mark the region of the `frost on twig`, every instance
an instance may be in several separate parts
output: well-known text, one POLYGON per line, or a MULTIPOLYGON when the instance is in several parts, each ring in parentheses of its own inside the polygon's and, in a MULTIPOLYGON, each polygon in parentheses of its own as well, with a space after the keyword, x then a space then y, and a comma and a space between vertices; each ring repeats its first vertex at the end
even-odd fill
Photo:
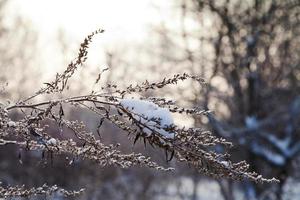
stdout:
MULTIPOLYGON (((183 74, 176 74, 170 77, 163 78, 163 80, 151 83, 147 80, 140 84, 130 85, 124 89, 120 89, 116 84, 108 84, 102 87, 100 91, 94 91, 89 94, 77 96, 65 96, 64 91, 70 79, 77 69, 87 58, 87 48, 94 35, 104 31, 98 30, 87 37, 81 45, 78 56, 67 68, 62 74, 58 74, 54 80, 30 97, 20 101, 13 105, 0 107, 0 145, 14 145, 32 151, 46 151, 55 154, 67 154, 85 160, 90 160, 96 163, 101 167, 113 165, 123 168, 135 166, 148 167, 157 170, 169 171, 174 169, 161 166, 147 157, 139 153, 124 154, 118 149, 119 145, 104 145, 96 136, 104 121, 109 122, 129 135, 134 137, 134 143, 141 139, 155 148, 160 148, 166 152, 168 161, 174 157, 179 162, 183 162, 209 176, 217 178, 230 178, 236 180, 247 179, 256 182, 276 182, 276 179, 267 179, 256 173, 248 171, 249 165, 244 161, 233 163, 228 153, 220 154, 215 152, 216 147, 220 145, 228 148, 233 145, 224 139, 216 137, 211 133, 198 127, 188 128, 182 128, 175 125, 171 113, 191 115, 206 115, 208 111, 197 108, 184 108, 176 105, 174 101, 159 98, 129 99, 128 96, 134 93, 142 94, 149 90, 156 90, 190 79, 196 81, 200 84, 204 84, 204 80, 195 75, 183 74), (67 107, 81 107, 97 115, 100 119, 97 133, 86 131, 85 125, 81 122, 68 120, 64 113, 67 107), (54 122, 59 127, 64 127, 74 133, 73 137, 85 146, 80 145, 67 135, 65 139, 55 138, 48 133, 45 123, 54 122), (41 94, 60 92, 61 98, 42 101, 35 98, 41 94), (8 113, 22 111, 23 117, 17 121, 11 120, 8 113)), ((97 84, 102 76, 98 76, 96 82, 97 84)))
POLYGON ((77 196, 81 194, 84 190, 85 189, 81 189, 77 191, 68 191, 58 187, 56 185, 52 186, 49 186, 45 184, 43 186, 35 188, 34 187, 32 188, 26 189, 25 186, 5 187, 0 186, 0 197, 5 199, 13 197, 26 197, 34 195, 51 195, 55 194, 63 196, 77 196))

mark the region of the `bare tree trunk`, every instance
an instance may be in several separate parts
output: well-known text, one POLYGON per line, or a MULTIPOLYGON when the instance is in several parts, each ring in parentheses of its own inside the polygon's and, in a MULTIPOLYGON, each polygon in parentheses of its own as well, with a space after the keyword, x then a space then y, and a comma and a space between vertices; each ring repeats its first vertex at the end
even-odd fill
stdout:
POLYGON ((191 200, 197 200, 198 198, 197 192, 198 184, 199 182, 198 177, 194 177, 193 180, 193 192, 191 198, 191 200))
POLYGON ((223 196, 224 200, 233 200, 235 199, 233 193, 232 181, 230 180, 218 180, 218 183, 220 187, 222 196, 223 196))

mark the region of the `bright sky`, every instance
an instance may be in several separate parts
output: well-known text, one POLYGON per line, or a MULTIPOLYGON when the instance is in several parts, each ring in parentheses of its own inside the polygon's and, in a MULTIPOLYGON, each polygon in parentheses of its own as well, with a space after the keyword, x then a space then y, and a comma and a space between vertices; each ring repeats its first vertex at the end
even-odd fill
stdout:
MULTIPOLYGON (((13 0, 9 2, 10 4, 10 12, 28 19, 32 22, 34 29, 38 31, 38 36, 41 49, 38 56, 43 57, 42 64, 38 64, 37 69, 42 69, 42 80, 52 80, 57 72, 61 72, 65 69, 65 65, 55 60, 59 57, 63 57, 68 62, 75 57, 60 53, 57 41, 58 31, 63 31, 65 36, 71 44, 72 50, 77 52, 79 45, 87 35, 96 29, 103 28, 106 33, 96 37, 101 43, 95 42, 91 46, 101 47, 96 50, 89 49, 89 57, 88 61, 95 59, 97 64, 93 64, 88 67, 99 67, 99 62, 104 62, 105 60, 99 56, 104 51, 100 48, 106 45, 122 49, 128 52, 128 46, 134 43, 140 43, 145 44, 144 40, 149 41, 149 25, 159 24, 162 21, 166 22, 169 27, 179 22, 179 20, 173 16, 174 12, 172 8, 177 1, 175 0, 170 1, 164 0, 13 0)), ((133 57, 138 56, 139 50, 136 48, 136 53, 133 57)))
POLYGON ((159 17, 153 8, 151 3, 156 2, 152 0, 68 0, 14 0, 13 9, 19 14, 24 14, 29 17, 38 28, 45 34, 51 33, 59 28, 65 29, 67 33, 74 37, 83 37, 88 33, 100 27, 108 31, 112 38, 143 39, 146 33, 146 26, 150 23, 159 20, 159 17))
MULTIPOLYGON (((47 61, 45 65, 45 74, 51 74, 62 69, 60 65, 53 60, 50 64, 48 57, 58 58, 57 45, 57 36, 58 30, 62 30, 65 36, 71 44, 76 52, 81 41, 90 33, 96 29, 103 28, 106 32, 98 37, 101 42, 94 45, 99 47, 110 46, 126 46, 128 43, 137 42, 143 43, 147 36, 149 30, 148 25, 158 23, 164 18, 168 17, 171 12, 170 6, 172 1, 148 0, 59 0, 12 0, 10 10, 14 14, 20 15, 25 17, 31 21, 33 26, 39 33, 39 40, 40 44, 43 48, 42 55, 47 61), (162 12, 158 12, 154 5, 159 7, 162 12)), ((91 55, 89 61, 94 59, 91 55)), ((90 49, 90 55, 94 54, 90 49)), ((102 51, 98 49, 97 52, 102 51)))

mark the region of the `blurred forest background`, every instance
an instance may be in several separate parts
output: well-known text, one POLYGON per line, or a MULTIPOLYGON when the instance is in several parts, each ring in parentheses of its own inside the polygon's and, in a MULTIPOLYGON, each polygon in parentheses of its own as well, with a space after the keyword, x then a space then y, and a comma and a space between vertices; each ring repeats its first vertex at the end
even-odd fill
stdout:
MULTIPOLYGON (((101 19, 97 17, 106 1, 87 1, 88 7, 79 7, 77 1, 54 1, 53 7, 63 12, 73 22, 72 29, 68 29, 68 22, 62 27, 47 26, 47 15, 43 16, 35 1, 25 3, 32 13, 36 12, 41 15, 39 21, 46 24, 37 24, 34 18, 21 12, 22 5, 16 0, 0 0, 0 102, 6 105, 35 92, 73 59, 81 40, 100 23, 96 20, 112 23, 117 22, 125 27, 115 26, 112 31, 108 30, 93 45, 88 62, 80 71, 72 83, 69 90, 70 94, 84 94, 90 91, 97 74, 103 69, 109 67, 109 71, 104 74, 103 82, 124 85, 141 82, 146 79, 153 81, 161 80, 167 75, 186 72, 199 75, 207 81, 207 87, 201 87, 191 81, 176 87, 143 94, 147 96, 161 96, 174 99, 181 105, 188 107, 199 107, 214 111, 206 117, 180 119, 176 118, 177 123, 187 126, 204 127, 215 134, 233 142, 234 146, 231 150, 234 161, 247 160, 252 169, 267 177, 276 177, 281 180, 281 184, 261 185, 246 181, 216 180, 204 177, 188 166, 178 165, 174 159, 169 163, 165 162, 164 152, 150 148, 145 149, 141 142, 133 146, 126 136, 106 123, 101 135, 103 140, 107 143, 121 143, 121 148, 125 151, 143 152, 166 166, 177 167, 176 172, 164 173, 142 168, 122 169, 111 167, 102 169, 91 163, 75 159, 73 163, 65 157, 43 158, 40 152, 31 153, 8 146, 0 146, 0 180, 2 184, 36 186, 44 183, 74 190, 85 186, 86 192, 78 199, 173 199, 276 200, 295 200, 300 198, 300 69, 300 2, 296 0, 171 0, 167 2, 139 0, 147 2, 136 11, 134 2, 126 1, 127 6, 119 14, 121 1, 112 1, 110 15, 101 19), (129 30, 136 26, 134 19, 143 19, 147 15, 145 24, 139 29, 129 30), (130 22, 123 19, 123 15, 131 14, 130 22), (97 6, 90 15, 88 8, 97 6), (86 14, 91 18, 83 18, 86 14), (76 15, 68 16, 69 12, 76 15)), ((98 117, 84 110, 78 116, 73 109, 67 112, 69 118, 84 121, 90 130, 96 132, 98 117)), ((52 132, 54 137, 71 137, 68 132, 60 133, 54 126, 52 132)), ((18 119, 18 112, 11 118, 18 119)), ((54 196, 47 199, 63 199, 54 196)))

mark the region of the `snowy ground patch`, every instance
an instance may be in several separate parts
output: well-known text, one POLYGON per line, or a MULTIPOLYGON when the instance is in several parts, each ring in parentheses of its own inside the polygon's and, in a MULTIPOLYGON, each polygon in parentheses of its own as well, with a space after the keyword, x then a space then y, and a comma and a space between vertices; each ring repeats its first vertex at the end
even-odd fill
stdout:
POLYGON ((152 130, 160 134, 166 138, 170 139, 174 138, 175 134, 167 131, 163 129, 169 127, 174 124, 173 118, 169 110, 165 108, 162 108, 152 102, 144 100, 134 99, 124 99, 119 102, 124 108, 132 113, 134 118, 147 126, 147 127, 143 128, 143 132, 147 134, 147 136, 150 136, 153 132, 152 130))

